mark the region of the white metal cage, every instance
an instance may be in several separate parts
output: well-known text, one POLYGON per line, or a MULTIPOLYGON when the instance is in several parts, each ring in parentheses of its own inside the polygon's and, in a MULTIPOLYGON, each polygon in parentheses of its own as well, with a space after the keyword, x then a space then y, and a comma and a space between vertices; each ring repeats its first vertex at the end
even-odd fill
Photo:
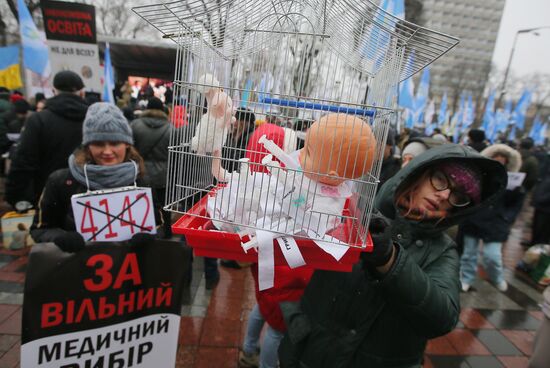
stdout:
POLYGON ((404 21, 385 12, 369 1, 331 0, 188 0, 133 8, 135 12, 178 45, 174 87, 174 109, 180 112, 185 125, 172 133, 169 149, 166 210, 212 219, 215 229, 252 236, 257 229, 298 237, 316 238, 352 246, 364 246, 367 238, 367 228, 376 190, 388 128, 393 118, 398 83, 422 69, 456 45, 457 39, 404 21), (270 150, 250 141, 255 126, 251 122, 252 113, 259 120, 282 126, 286 142, 282 140, 270 150), (325 143, 315 149, 316 155, 309 164, 303 162, 305 154, 284 155, 301 145, 305 131, 315 120, 325 143), (321 192, 326 181, 339 186, 344 179, 349 191, 334 202, 324 200, 321 192), (353 124, 347 132, 353 136, 340 140, 323 118, 328 114, 338 114, 337 124, 353 124), (348 140, 356 136, 370 138, 369 133, 374 138, 366 155, 353 145, 348 146, 348 140), (347 224, 348 230, 337 240, 326 235, 339 224, 347 224), (196 210, 198 202, 209 193, 206 212, 196 210), (338 168, 329 172, 324 166, 338 168))

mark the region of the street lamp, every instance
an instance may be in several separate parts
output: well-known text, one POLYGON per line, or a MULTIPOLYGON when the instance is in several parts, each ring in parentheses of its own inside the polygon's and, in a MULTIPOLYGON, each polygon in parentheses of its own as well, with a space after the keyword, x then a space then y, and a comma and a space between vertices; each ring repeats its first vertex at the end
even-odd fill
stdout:
POLYGON ((515 35, 513 44, 507 65, 504 78, 501 89, 501 91, 498 103, 496 106, 499 106, 506 91, 506 85, 510 69, 511 64, 515 50, 517 39, 519 34, 533 33, 534 35, 539 36, 538 30, 550 28, 550 26, 543 26, 539 27, 518 30, 515 35))

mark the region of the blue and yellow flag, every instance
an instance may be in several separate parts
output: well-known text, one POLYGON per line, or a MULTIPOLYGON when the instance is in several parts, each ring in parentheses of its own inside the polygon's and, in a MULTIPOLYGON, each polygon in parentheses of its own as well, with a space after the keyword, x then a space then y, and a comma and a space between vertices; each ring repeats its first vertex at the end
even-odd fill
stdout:
POLYGON ((18 0, 18 8, 20 29, 21 41, 23 49, 23 61, 24 67, 42 76, 46 76, 49 72, 48 66, 49 60, 49 53, 45 38, 38 30, 24 1, 22 0, 18 0))
POLYGON ((23 87, 20 70, 19 61, 19 45, 11 45, 13 46, 0 47, 0 85, 7 88, 11 90, 23 87))

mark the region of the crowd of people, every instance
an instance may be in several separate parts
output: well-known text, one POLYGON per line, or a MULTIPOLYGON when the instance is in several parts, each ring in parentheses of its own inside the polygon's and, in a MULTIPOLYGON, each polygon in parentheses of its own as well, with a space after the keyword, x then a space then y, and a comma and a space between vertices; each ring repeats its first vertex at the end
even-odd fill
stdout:
MULTIPOLYGON (((535 147, 530 137, 517 142, 488 143, 482 130, 472 129, 464 144, 453 144, 438 130, 429 138, 413 130, 397 134, 390 130, 385 149, 374 211, 369 228, 374 244, 374 252, 362 254, 359 262, 350 273, 300 269, 280 269, 273 288, 265 291, 258 290, 257 266, 222 260, 220 265, 240 269, 250 266, 255 276, 257 304, 249 317, 247 333, 239 357, 239 367, 411 367, 420 365, 428 339, 446 334, 456 326, 460 311, 460 292, 470 292, 477 276, 478 250, 481 242, 483 264, 490 282, 503 292, 508 286, 503 276, 502 247, 518 214, 529 199, 535 208, 532 237, 525 245, 550 242, 550 156, 544 147, 535 147), (507 172, 525 173, 524 181, 515 187, 507 187, 507 172), (260 344, 260 332, 265 324, 268 328, 260 344)), ((73 194, 137 184, 153 188, 159 237, 171 238, 172 215, 161 208, 165 196, 169 138, 176 127, 171 123, 166 106, 161 99, 149 95, 143 109, 136 117, 129 84, 125 88, 127 104, 119 107, 101 102, 91 104, 85 98, 83 80, 74 72, 62 71, 53 78, 54 97, 46 99, 38 95, 29 103, 19 94, 0 88, 0 150, 8 160, 5 200, 17 210, 37 209, 30 236, 37 242, 54 242, 65 252, 76 252, 85 246, 85 240, 76 231, 70 199, 73 194)), ((311 122, 299 121, 288 124, 270 120, 258 128, 258 120, 252 110, 239 107, 223 153, 225 170, 238 170, 234 163, 250 151, 260 134, 266 134, 286 152, 303 147, 304 135, 311 122)), ((218 259, 205 258, 206 289, 213 289, 219 280, 218 259)), ((540 367, 541 355, 549 332, 540 332, 531 367, 540 367)))

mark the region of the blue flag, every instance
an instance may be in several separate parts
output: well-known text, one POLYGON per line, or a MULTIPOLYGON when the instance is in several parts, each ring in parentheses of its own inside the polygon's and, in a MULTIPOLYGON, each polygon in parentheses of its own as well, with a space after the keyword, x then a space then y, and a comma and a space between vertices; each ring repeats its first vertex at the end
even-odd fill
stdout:
POLYGON ((514 125, 512 125, 512 127, 509 133, 508 138, 509 141, 515 141, 516 139, 516 126, 514 125))
POLYGON ((472 95, 470 92, 468 95, 468 99, 464 114, 463 122, 464 128, 468 128, 474 121, 475 113, 475 107, 472 100, 472 95))
MULTIPOLYGON (((399 94, 398 105, 403 108, 411 110, 411 111, 415 109, 414 88, 414 83, 412 77, 407 79, 400 84, 400 89, 399 94)), ((411 67, 414 59, 414 55, 410 54, 407 61, 407 67, 411 67)))
POLYGON ((241 107, 246 108, 248 104, 248 101, 250 97, 250 92, 252 88, 252 80, 249 78, 246 83, 245 89, 242 95, 241 106, 241 107))
POLYGON ((539 131, 542 127, 542 122, 539 114, 537 114, 534 119, 532 126, 528 135, 528 136, 534 140, 535 140, 539 133, 539 131))
POLYGON ((114 104, 116 103, 113 93, 114 85, 114 74, 110 54, 110 47, 108 41, 105 48, 104 63, 104 74, 103 97, 103 101, 108 102, 114 104))
POLYGON ((390 42, 390 36, 389 32, 393 30, 398 21, 393 17, 404 19, 405 15, 405 11, 404 0, 381 0, 379 6, 381 10, 377 9, 375 12, 373 25, 370 31, 365 34, 362 49, 363 56, 374 61, 374 70, 379 69, 383 64, 390 42), (386 13, 392 14, 394 17, 389 16, 386 13), (385 29, 382 29, 382 24, 385 29))
POLYGON ((429 95, 430 73, 430 69, 428 65, 423 71, 421 78, 416 95, 414 104, 415 106, 414 110, 415 118, 415 123, 419 123, 423 122, 423 113, 427 105, 429 95))
POLYGON ((547 131, 548 123, 544 123, 540 128, 537 135, 536 139, 534 139, 536 144, 539 145, 544 145, 547 135, 547 131))
POLYGON ((484 112, 482 129, 487 133, 492 125, 493 127, 495 116, 494 109, 495 95, 495 91, 492 91, 489 96, 485 107, 485 112, 484 112))
POLYGON ((524 130, 524 126, 526 113, 531 101, 532 94, 529 90, 525 90, 522 95, 516 106, 512 115, 512 119, 514 122, 517 129, 524 130))
POLYGON ((49 62, 49 57, 48 48, 44 37, 38 30, 24 1, 22 0, 18 0, 18 8, 20 32, 23 51, 23 61, 25 68, 29 69, 34 72, 42 76, 49 74, 48 66, 49 62))
POLYGON ((447 117, 447 106, 448 104, 447 93, 445 92, 442 98, 440 109, 438 117, 438 123, 439 125, 443 125, 446 121, 447 117))

